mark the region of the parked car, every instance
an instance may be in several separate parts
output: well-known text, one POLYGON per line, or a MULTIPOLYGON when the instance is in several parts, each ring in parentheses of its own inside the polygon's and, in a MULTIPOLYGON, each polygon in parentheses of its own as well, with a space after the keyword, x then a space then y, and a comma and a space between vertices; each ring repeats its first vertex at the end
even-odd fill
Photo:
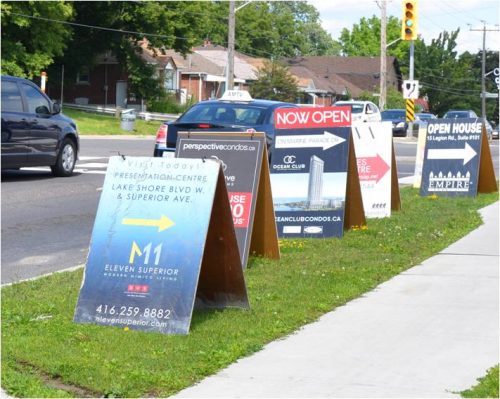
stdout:
MULTIPOLYGON (((443 118, 449 119, 464 118, 478 118, 477 114, 472 110, 450 110, 444 114, 443 118)), ((486 132, 488 139, 492 139, 494 135, 493 128, 490 122, 486 120, 485 121, 486 132)), ((497 129, 497 133, 498 135, 498 131, 497 129)))
POLYGON ((367 101, 360 101, 351 100, 347 101, 338 101, 333 105, 338 106, 351 106, 352 111, 352 121, 373 122, 378 122, 382 120, 380 111, 378 107, 373 102, 367 101))
POLYGON ((390 121, 392 124, 392 128, 393 136, 405 136, 408 128, 408 124, 406 121, 406 113, 405 109, 388 109, 381 112, 382 121, 390 121))
POLYGON ((443 116, 443 118, 447 119, 468 118, 476 118, 478 117, 476 113, 472 110, 448 110, 443 116))
POLYGON ((176 120, 163 123, 157 131, 154 153, 154 157, 171 156, 175 151, 178 131, 203 131, 232 132, 236 131, 265 132, 269 147, 274 139, 274 111, 279 108, 297 108, 297 104, 276 101, 253 99, 248 92, 237 90, 227 92, 219 99, 199 102, 191 107, 176 120))
POLYGON ((498 124, 496 125, 492 128, 492 132, 491 137, 493 139, 499 139, 499 128, 498 124))
POLYGON ((433 119, 437 119, 437 116, 431 113, 426 113, 426 112, 424 113, 416 113, 415 115, 417 120, 423 121, 424 122, 428 122, 428 121, 433 119))
POLYGON ((2 169, 16 169, 31 166, 50 166, 54 176, 71 176, 78 156, 79 146, 79 136, 75 122, 61 113, 60 105, 51 101, 33 82, 24 79, 10 76, 1 76, 1 153, 2 169))

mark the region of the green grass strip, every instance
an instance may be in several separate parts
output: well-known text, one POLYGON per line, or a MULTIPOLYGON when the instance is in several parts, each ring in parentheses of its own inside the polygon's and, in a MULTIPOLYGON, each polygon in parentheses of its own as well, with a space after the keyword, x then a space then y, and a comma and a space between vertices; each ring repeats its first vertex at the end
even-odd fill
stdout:
POLYGON ((147 136, 155 135, 162 122, 160 121, 151 121, 147 122, 141 119, 136 119, 135 126, 133 131, 127 131, 120 128, 121 119, 110 115, 86 112, 69 108, 64 108, 63 113, 74 120, 77 125, 78 130, 81 135, 124 135, 147 136))
POLYGON ((370 219, 366 228, 349 230, 342 239, 301 239, 280 241, 282 256, 280 261, 252 257, 245 274, 251 306, 251 310, 195 311, 190 334, 186 336, 170 336, 109 327, 75 324, 72 320, 81 282, 82 271, 62 273, 34 281, 17 284, 2 289, 2 387, 15 396, 55 397, 72 396, 166 397, 214 373, 238 359, 261 349, 266 343, 289 334, 301 326, 363 294, 385 281, 438 252, 481 224, 477 210, 497 200, 498 193, 469 198, 420 197, 414 188, 401 189, 403 210, 386 219, 370 219))

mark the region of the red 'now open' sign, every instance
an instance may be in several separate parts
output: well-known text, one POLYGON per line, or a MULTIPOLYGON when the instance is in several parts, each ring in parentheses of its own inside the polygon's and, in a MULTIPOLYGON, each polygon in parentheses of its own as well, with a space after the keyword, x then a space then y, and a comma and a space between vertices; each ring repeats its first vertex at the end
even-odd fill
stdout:
POLYGON ((278 129, 292 129, 311 128, 334 127, 346 127, 351 125, 351 108, 347 106, 315 108, 310 108, 304 109, 300 108, 288 109, 277 109, 275 117, 275 127, 278 129))

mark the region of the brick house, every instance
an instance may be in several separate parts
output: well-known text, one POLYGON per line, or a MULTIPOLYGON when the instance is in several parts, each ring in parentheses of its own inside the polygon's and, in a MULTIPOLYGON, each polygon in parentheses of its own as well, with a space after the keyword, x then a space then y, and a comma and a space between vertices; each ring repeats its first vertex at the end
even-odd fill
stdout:
MULTIPOLYGON (((332 105, 337 99, 356 98, 363 92, 378 93, 380 82, 380 57, 358 57, 312 56, 291 58, 284 60, 290 72, 297 80, 300 93, 297 103, 324 106, 332 105)), ((191 53, 183 55, 173 50, 158 51, 148 48, 148 44, 145 40, 141 44, 143 60, 155 68, 155 75, 165 90, 175 94, 179 103, 194 102, 220 97, 225 91, 227 60, 227 49, 205 42, 203 46, 193 48, 191 53)), ((102 105, 112 107, 132 107, 144 110, 144 103, 129 88, 127 73, 114 56, 109 52, 98 57, 95 67, 82 66, 74 84, 64 86, 63 101, 69 103, 102 105)), ((265 59, 251 57, 235 51, 234 62, 234 82, 235 88, 247 90, 251 82, 257 79, 258 69, 264 65, 265 59)), ((393 57, 387 57, 387 86, 400 90, 402 79, 398 61, 393 57)), ((52 86, 51 93, 59 93, 60 89, 52 86)))
MULTIPOLYGON (((221 96, 225 90, 227 57, 227 52, 225 48, 207 43, 204 46, 193 48, 193 52, 185 56, 173 50, 162 51, 149 49, 145 40, 141 45, 142 51, 141 55, 145 62, 154 66, 156 76, 166 91, 174 93, 181 104, 191 101, 200 101, 221 96)), ((125 70, 111 53, 106 53, 98 57, 94 67, 82 66, 73 84, 66 84, 64 88, 63 101, 67 103, 100 105, 112 107, 125 107, 143 108, 142 100, 129 90, 128 76, 125 70)), ((264 62, 235 52, 234 63, 234 87, 247 91, 249 82, 256 79, 256 73, 258 66, 264 62)), ((58 82, 51 82, 50 91, 54 99, 59 96, 60 90, 58 82)))
MULTIPOLYGON (((98 104, 106 106, 114 106, 117 102, 126 104, 126 89, 127 75, 117 60, 115 56, 108 52, 97 57, 96 65, 91 68, 85 65, 80 67, 77 73, 75 80, 72 84, 65 84, 64 88, 63 99, 64 102, 73 103, 84 105, 89 104, 98 104)), ((56 93, 60 93, 59 83, 49 79, 49 94, 56 93)))
MULTIPOLYGON (((143 108, 142 99, 137 97, 130 89, 127 72, 114 55, 109 52, 98 56, 93 67, 83 65, 77 73, 74 83, 64 85, 63 102, 84 105, 97 105, 108 107, 134 108, 139 109, 143 108)), ((142 56, 146 63, 154 66, 156 75, 166 89, 171 90, 178 94, 178 82, 180 82, 180 74, 173 58, 167 55, 154 56, 152 52, 143 51, 142 56)), ((60 100, 60 82, 49 81, 49 96, 60 100)))

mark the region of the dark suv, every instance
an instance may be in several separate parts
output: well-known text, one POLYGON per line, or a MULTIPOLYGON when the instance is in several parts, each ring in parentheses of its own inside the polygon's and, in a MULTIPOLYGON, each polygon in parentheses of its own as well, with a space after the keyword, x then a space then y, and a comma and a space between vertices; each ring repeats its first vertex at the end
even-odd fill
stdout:
POLYGON ((79 146, 79 137, 75 122, 61 113, 60 105, 51 101, 35 84, 25 79, 8 76, 1 76, 1 155, 2 169, 15 169, 30 166, 50 166, 55 176, 71 176, 78 156, 79 146))

